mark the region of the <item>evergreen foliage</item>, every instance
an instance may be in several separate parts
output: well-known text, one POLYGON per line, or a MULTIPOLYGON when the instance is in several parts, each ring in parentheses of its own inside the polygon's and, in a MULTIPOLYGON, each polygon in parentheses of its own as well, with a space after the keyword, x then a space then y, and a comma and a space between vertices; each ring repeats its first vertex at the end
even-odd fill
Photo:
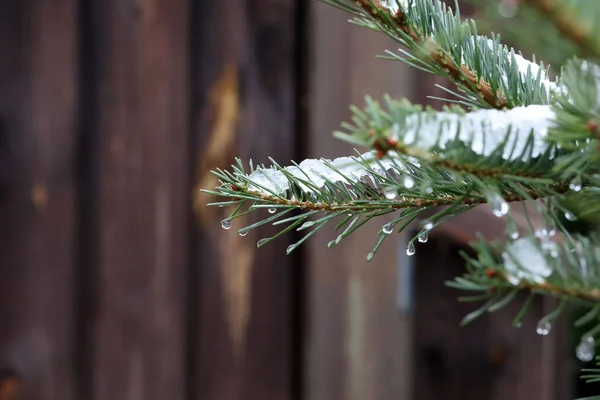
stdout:
MULTIPOLYGON (((214 171, 221 185, 205 192, 225 198, 212 206, 233 206, 234 211, 221 225, 228 230, 237 217, 267 208, 268 214, 256 224, 238 229, 240 235, 266 223, 282 227, 277 235, 258 241, 259 247, 292 230, 307 232, 303 238, 288 248, 288 254, 329 222, 340 234, 328 244, 333 247, 373 218, 393 213, 393 220, 383 225, 367 261, 371 261, 386 238, 393 232, 400 232, 427 210, 430 214, 408 246, 407 254, 415 254, 414 241, 426 241, 429 230, 480 204, 489 203, 496 217, 507 219, 506 241, 472 243, 476 256, 465 255, 467 272, 448 284, 471 294, 462 301, 485 301, 482 307, 465 318, 465 323, 488 311, 495 311, 510 303, 521 290, 531 294, 514 323, 519 325, 535 295, 548 295, 559 299, 559 307, 539 322, 538 333, 547 335, 551 321, 559 315, 565 301, 591 308, 576 324, 589 327, 577 351, 581 358, 593 355, 594 339, 600 332, 600 235, 592 229, 600 219, 600 68, 596 63, 600 54, 600 26, 594 22, 600 15, 600 1, 522 0, 527 5, 517 18, 544 21, 559 39, 559 48, 581 55, 567 60, 563 53, 548 55, 563 65, 555 79, 545 64, 530 61, 501 43, 498 35, 480 36, 473 20, 462 20, 457 5, 453 11, 437 0, 322 0, 355 16, 352 23, 383 33, 396 41, 402 48, 396 52, 389 51, 383 56, 448 79, 455 87, 444 89, 453 95, 444 111, 437 111, 387 97, 379 101, 367 97, 365 108, 352 107, 353 117, 335 136, 366 150, 362 154, 330 160, 307 160, 283 168, 274 159, 268 167, 238 160, 231 170, 214 171), (518 233, 509 210, 519 202, 530 202, 546 221, 546 229, 518 233), (577 221, 586 229, 573 231, 577 221)), ((600 381, 600 370, 589 370, 586 378, 600 381)))

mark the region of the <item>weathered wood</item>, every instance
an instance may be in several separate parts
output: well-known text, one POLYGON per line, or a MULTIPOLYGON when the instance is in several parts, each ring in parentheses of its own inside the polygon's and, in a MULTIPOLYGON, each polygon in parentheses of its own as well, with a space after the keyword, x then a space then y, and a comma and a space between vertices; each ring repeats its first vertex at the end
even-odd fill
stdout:
POLYGON ((91 43, 95 51, 97 109, 93 111, 97 124, 95 134, 98 179, 97 220, 97 266, 93 305, 90 371, 93 379, 89 399, 186 399, 185 351, 186 335, 185 291, 188 254, 189 164, 188 67, 189 43, 188 38, 189 2, 184 0, 148 0, 132 2, 96 0, 91 8, 93 29, 91 43))
MULTIPOLYGON (((255 249, 259 238, 272 236, 277 229, 266 227, 251 231, 246 237, 239 237, 235 231, 255 221, 257 216, 235 220, 233 228, 227 231, 220 227, 220 221, 232 210, 207 208, 203 205, 212 200, 209 195, 197 194, 194 205, 199 227, 194 245, 197 250, 194 265, 196 270, 194 292, 199 299, 200 307, 196 310, 193 330, 197 341, 193 349, 196 364, 194 398, 205 400, 254 399, 289 399, 291 395, 292 364, 294 350, 292 346, 292 306, 294 257, 285 257, 285 250, 291 238, 287 236, 261 249, 255 249)), ((195 23, 193 56, 200 72, 194 83, 194 122, 196 161, 195 188, 213 187, 217 182, 209 170, 219 167, 227 167, 234 162, 234 156, 266 163, 268 155, 284 162, 294 157, 294 119, 299 100, 296 90, 297 62, 296 21, 297 3, 293 1, 266 2, 261 0, 231 0, 216 2, 198 2, 194 14, 195 23)))
MULTIPOLYGON (((404 315, 398 315, 396 304, 397 237, 390 238, 370 265, 364 259, 375 243, 377 230, 386 222, 382 219, 360 230, 333 248, 327 248, 325 244, 337 236, 330 227, 322 230, 309 243, 307 295, 307 334, 305 375, 307 400, 410 398, 410 359, 407 355, 410 343, 410 320, 404 315)), ((385 49, 393 49, 398 46, 383 36, 347 23, 348 15, 327 5, 315 3, 311 15, 312 28, 310 87, 310 157, 334 157, 351 154, 352 147, 332 138, 331 133, 350 117, 349 104, 364 105, 364 96, 368 94, 379 99, 384 92, 396 97, 411 95, 413 87, 411 71, 401 64, 375 59, 376 55, 383 54, 385 49)))
POLYGON ((26 399, 74 400, 75 384, 72 346, 73 337, 72 295, 77 238, 75 233, 77 209, 76 119, 77 111, 77 0, 63 0, 50 2, 38 0, 20 1, 0 1, 0 153, 0 387, 2 400, 26 399))

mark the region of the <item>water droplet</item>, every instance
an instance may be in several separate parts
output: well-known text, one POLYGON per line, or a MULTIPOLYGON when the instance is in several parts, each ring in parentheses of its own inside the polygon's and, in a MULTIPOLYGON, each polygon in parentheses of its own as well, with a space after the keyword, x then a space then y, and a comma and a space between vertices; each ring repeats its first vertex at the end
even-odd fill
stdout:
POLYGON ((426 231, 418 235, 418 241, 421 243, 426 243, 428 240, 428 231, 426 231))
POLYGON ((582 182, 581 177, 577 176, 576 177, 572 179, 569 185, 569 188, 574 191, 578 192, 581 191, 583 184, 582 186, 582 182))
POLYGON ((385 224, 382 228, 383 233, 386 234, 391 234, 393 231, 393 227, 391 223, 387 223, 389 224, 385 224))
POLYGON ((330 241, 327 245, 329 249, 330 248, 337 244, 337 241, 335 240, 330 241))
POLYGON ((428 220, 423 220, 422 223, 424 229, 430 231, 434 226, 432 222, 428 220))
POLYGON ((548 236, 554 236, 556 233, 556 221, 553 219, 555 218, 550 217, 547 221, 547 225, 545 229, 547 237, 548 236))
POLYGON ((257 247, 259 247, 265 243, 265 241, 266 243, 268 239, 266 238, 262 238, 264 239, 260 239, 257 243, 257 247))
POLYGON ((569 221, 576 221, 578 219, 576 215, 568 211, 566 211, 564 215, 565 215, 565 218, 569 221))
POLYGON ((353 213, 352 212, 348 212, 347 214, 349 217, 353 216, 353 213))
POLYGON ((507 275, 507 278, 509 283, 514 286, 518 286, 521 282, 521 277, 517 275, 515 275, 509 274, 511 275, 507 275))
POLYGON ((508 214, 509 206, 507 202, 498 194, 493 192, 488 194, 488 198, 492 209, 493 214, 497 217, 502 217, 508 214))
POLYGON ((550 322, 548 322, 540 321, 537 326, 536 329, 536 333, 539 335, 545 336, 549 334, 551 330, 552 327, 550 322))
POLYGON ((276 208, 274 207, 270 208, 268 208, 268 212, 271 214, 274 214, 276 212, 276 208))
POLYGON ((432 194, 433 192, 433 188, 429 186, 425 189, 425 193, 428 194, 432 194))
POLYGON ((367 262, 369 262, 374 258, 374 254, 375 253, 372 252, 368 253, 366 258, 367 262))
POLYGON ((392 187, 389 187, 384 190, 384 195, 386 199, 391 200, 395 199, 397 195, 397 191, 396 189, 392 187))
POLYGON ((515 17, 518 11, 519 5, 519 4, 518 0, 503 0, 498 6, 498 12, 502 17, 507 18, 511 18, 515 17))
POLYGON ((576 355, 578 359, 584 362, 589 362, 594 358, 595 354, 595 342, 593 337, 589 336, 582 339, 576 349, 576 355))
POLYGON ((414 187, 415 183, 414 179, 410 176, 409 177, 408 175, 404 177, 404 187, 408 189, 410 189, 414 187))
POLYGON ((522 322, 517 322, 519 323, 515 324, 515 327, 518 329, 522 327, 522 322))
POLYGON ((509 220, 506 231, 510 239, 514 240, 518 239, 520 235, 519 231, 514 222, 515 221, 509 220))
POLYGON ((224 219, 221 221, 221 225, 223 229, 229 230, 232 226, 232 220, 230 219, 224 219))
POLYGON ((249 232, 245 230, 242 230, 238 231, 239 236, 243 237, 247 235, 248 233, 249 232))
POLYGON ((295 245, 289 245, 286 250, 286 253, 289 254, 295 249, 295 245))
POLYGON ((409 256, 410 256, 414 255, 416 251, 415 247, 413 243, 409 243, 406 250, 406 254, 409 256))

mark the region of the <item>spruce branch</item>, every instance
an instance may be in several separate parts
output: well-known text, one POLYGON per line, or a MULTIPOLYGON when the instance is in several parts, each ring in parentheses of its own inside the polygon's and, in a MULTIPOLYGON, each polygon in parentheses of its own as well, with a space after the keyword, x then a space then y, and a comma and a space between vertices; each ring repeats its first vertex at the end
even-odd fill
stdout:
POLYGON ((570 235, 561 228, 559 241, 554 238, 555 231, 537 231, 535 236, 527 236, 508 243, 487 243, 482 239, 472 244, 477 253, 475 257, 462 253, 467 262, 467 273, 446 284, 457 289, 483 293, 480 295, 467 298, 475 301, 488 300, 484 307, 494 312, 497 308, 492 305, 506 299, 502 295, 512 291, 526 291, 533 295, 538 294, 549 295, 562 300, 591 305, 600 304, 600 271, 597 267, 600 263, 600 241, 597 235, 593 234, 589 237, 580 235, 570 235))
POLYGON ((578 18, 568 9, 563 1, 555 0, 523 0, 523 2, 529 5, 544 15, 548 20, 552 22, 557 29, 561 33, 582 49, 585 55, 598 58, 600 57, 600 42, 597 37, 592 31, 582 20, 578 18))
POLYGON ((540 104, 547 104, 556 85, 549 80, 547 68, 529 61, 500 43, 498 37, 486 38, 478 35, 474 21, 461 22, 458 7, 455 14, 438 0, 425 0, 403 1, 394 6, 395 0, 388 1, 389 6, 384 5, 382 0, 322 0, 357 15, 354 23, 386 34, 408 50, 400 49, 399 55, 388 51, 388 59, 403 61, 419 69, 445 77, 454 83, 463 94, 455 94, 462 99, 459 103, 464 104, 471 108, 510 108, 521 105, 540 104))
POLYGON ((392 21, 396 27, 409 36, 416 45, 419 45, 429 53, 429 57, 449 76, 454 83, 458 83, 462 86, 463 82, 468 82, 466 86, 476 94, 482 97, 487 104, 494 108, 502 109, 508 106, 506 99, 501 91, 492 89, 491 85, 482 78, 479 77, 465 65, 456 64, 432 39, 418 32, 411 26, 407 22, 401 9, 394 14, 390 14, 390 9, 384 6, 377 0, 357 0, 356 2, 374 19, 384 26, 392 21))

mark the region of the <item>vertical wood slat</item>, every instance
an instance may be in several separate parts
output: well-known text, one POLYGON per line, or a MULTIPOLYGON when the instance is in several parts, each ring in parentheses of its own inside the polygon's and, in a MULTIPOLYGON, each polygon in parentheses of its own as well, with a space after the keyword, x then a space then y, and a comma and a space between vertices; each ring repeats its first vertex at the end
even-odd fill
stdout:
MULTIPOLYGON (((291 302, 293 267, 293 258, 284 254, 291 237, 286 236, 263 248, 256 249, 257 240, 277 233, 271 226, 251 231, 246 237, 239 237, 235 231, 255 221, 256 216, 234 221, 233 229, 226 231, 220 227, 220 222, 231 210, 204 207, 211 197, 197 193, 194 206, 199 227, 194 245, 197 250, 194 265, 196 269, 195 288, 200 305, 196 311, 195 331, 197 336, 194 352, 197 369, 195 373, 195 399, 211 400, 248 399, 289 399, 293 351, 291 302)), ((219 167, 228 168, 236 155, 245 160, 252 158, 258 163, 268 163, 268 155, 286 164, 293 157, 296 96, 296 23, 297 1, 266 2, 262 0, 231 0, 217 2, 198 2, 194 15, 196 23, 193 51, 200 72, 194 87, 194 131, 196 135, 196 160, 195 189, 214 187, 217 182, 209 170, 219 167)))
POLYGON ((97 272, 92 327, 90 372, 92 384, 91 399, 185 399, 185 290, 188 241, 188 121, 188 0, 147 0, 134 2, 96 0, 91 8, 95 30, 93 39, 97 57, 97 129, 95 133, 99 164, 97 168, 99 189, 98 214, 97 272))
MULTIPOLYGON (((74 398, 74 386, 71 344, 73 327, 71 298, 75 258, 76 197, 77 193, 75 146, 76 142, 77 42, 77 1, 71 0, 50 2, 32 0, 28 1, 5 1, 0 3, 0 117, 0 295, 0 369, 17 374, 21 382, 22 399, 70 400, 74 398)), ((0 381, 2 396, 10 396, 11 389, 0 381)))
MULTIPOLYGON (((369 265, 365 258, 377 239, 377 231, 386 221, 382 218, 358 231, 333 248, 327 248, 325 244, 337 236, 330 227, 323 228, 309 243, 306 313, 308 327, 305 350, 306 398, 312 400, 410 398, 410 359, 407 355, 410 337, 410 318, 399 314, 396 308, 397 236, 390 237, 369 265)), ((408 96, 412 90, 412 72, 402 64, 376 59, 376 54, 383 54, 385 49, 394 49, 397 45, 382 35, 348 24, 348 14, 317 2, 312 9, 311 22, 310 119, 310 157, 336 157, 353 153, 351 147, 331 137, 331 133, 350 117, 349 104, 362 107, 367 94, 379 100, 384 92, 396 97, 408 96)))

